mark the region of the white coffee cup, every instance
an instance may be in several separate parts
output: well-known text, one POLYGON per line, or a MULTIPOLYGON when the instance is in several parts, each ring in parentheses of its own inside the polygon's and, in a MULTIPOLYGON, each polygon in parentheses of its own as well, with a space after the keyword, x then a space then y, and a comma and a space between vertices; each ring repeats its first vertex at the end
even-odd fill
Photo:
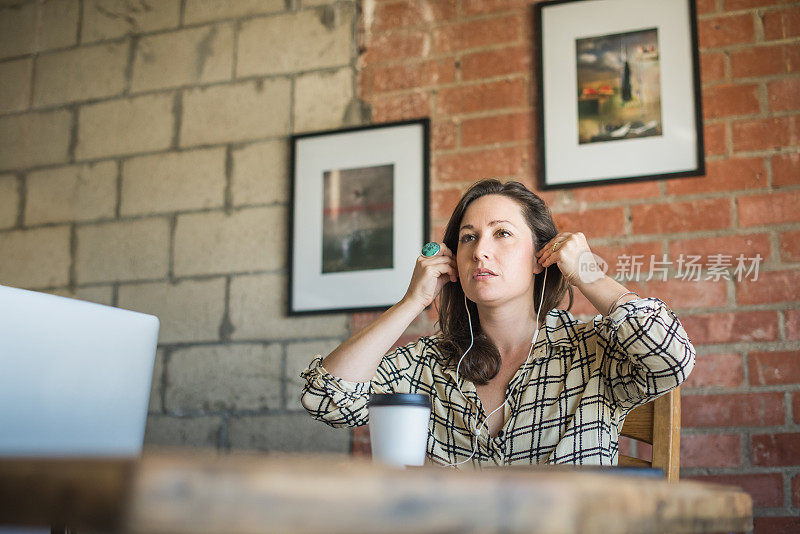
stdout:
POLYGON ((394 394, 371 394, 368 405, 370 438, 373 462, 397 467, 410 466, 420 466, 424 464, 427 444, 428 430, 431 409, 430 396, 423 394, 392 393, 394 394))

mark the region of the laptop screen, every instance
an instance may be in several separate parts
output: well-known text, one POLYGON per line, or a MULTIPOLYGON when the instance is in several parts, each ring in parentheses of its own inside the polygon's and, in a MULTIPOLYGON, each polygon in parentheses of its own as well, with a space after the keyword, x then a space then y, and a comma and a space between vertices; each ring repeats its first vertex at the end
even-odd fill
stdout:
POLYGON ((153 316, 102 305, 36 292, 0 286, 0 430, 0 456, 138 456, 142 449, 159 326, 158 319, 153 316))

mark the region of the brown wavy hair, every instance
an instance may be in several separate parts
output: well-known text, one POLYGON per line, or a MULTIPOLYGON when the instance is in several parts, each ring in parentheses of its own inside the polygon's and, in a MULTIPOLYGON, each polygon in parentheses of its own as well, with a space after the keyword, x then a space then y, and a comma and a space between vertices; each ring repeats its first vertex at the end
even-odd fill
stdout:
MULTIPOLYGON (((517 181, 502 182, 496 179, 486 179, 473 184, 464 194, 453 211, 445 231, 443 242, 456 255, 459 243, 458 236, 462 220, 468 206, 479 197, 493 194, 505 196, 518 203, 535 240, 535 251, 559 234, 550 210, 541 198, 517 181)), ((470 343, 468 316, 464 306, 465 295, 460 283, 447 283, 441 289, 438 322, 442 334, 437 345, 450 366, 455 368, 470 343)), ((474 344, 461 364, 459 375, 479 385, 484 385, 498 374, 502 358, 496 346, 481 329, 478 310, 475 303, 467 299, 471 317, 474 336, 474 344)), ((556 264, 552 264, 547 269, 546 291, 540 314, 540 321, 563 300, 565 294, 569 292, 569 310, 573 303, 573 291, 556 264)), ((533 294, 534 306, 540 301, 545 270, 535 276, 533 294)))

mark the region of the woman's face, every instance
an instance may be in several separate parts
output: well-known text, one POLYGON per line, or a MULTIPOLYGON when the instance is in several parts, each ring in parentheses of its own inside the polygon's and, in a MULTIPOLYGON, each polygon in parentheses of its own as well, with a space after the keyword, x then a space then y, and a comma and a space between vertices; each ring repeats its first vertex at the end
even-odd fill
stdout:
POLYGON ((530 298, 532 291, 533 276, 543 269, 536 261, 532 233, 523 216, 521 206, 514 200, 503 195, 491 194, 478 198, 469 205, 462 219, 458 236, 457 263, 460 282, 467 298, 477 303, 497 305, 518 298, 530 298), (486 269, 492 273, 479 274, 486 269))

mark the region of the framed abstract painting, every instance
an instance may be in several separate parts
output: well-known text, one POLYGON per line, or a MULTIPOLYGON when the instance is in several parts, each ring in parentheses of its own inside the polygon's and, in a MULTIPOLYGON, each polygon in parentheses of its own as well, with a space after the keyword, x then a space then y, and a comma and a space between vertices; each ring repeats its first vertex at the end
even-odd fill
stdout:
POLYGON ((551 189, 673 177, 705 175, 695 0, 554 0, 535 4, 535 31, 537 42, 536 78, 538 82, 538 177, 542 189, 551 189))
POLYGON ((407 290, 415 262, 428 235, 429 225, 429 119, 415 120, 295 135, 291 137, 292 196, 290 204, 289 268, 288 315, 331 312, 350 312, 384 309, 396 304, 407 290))

